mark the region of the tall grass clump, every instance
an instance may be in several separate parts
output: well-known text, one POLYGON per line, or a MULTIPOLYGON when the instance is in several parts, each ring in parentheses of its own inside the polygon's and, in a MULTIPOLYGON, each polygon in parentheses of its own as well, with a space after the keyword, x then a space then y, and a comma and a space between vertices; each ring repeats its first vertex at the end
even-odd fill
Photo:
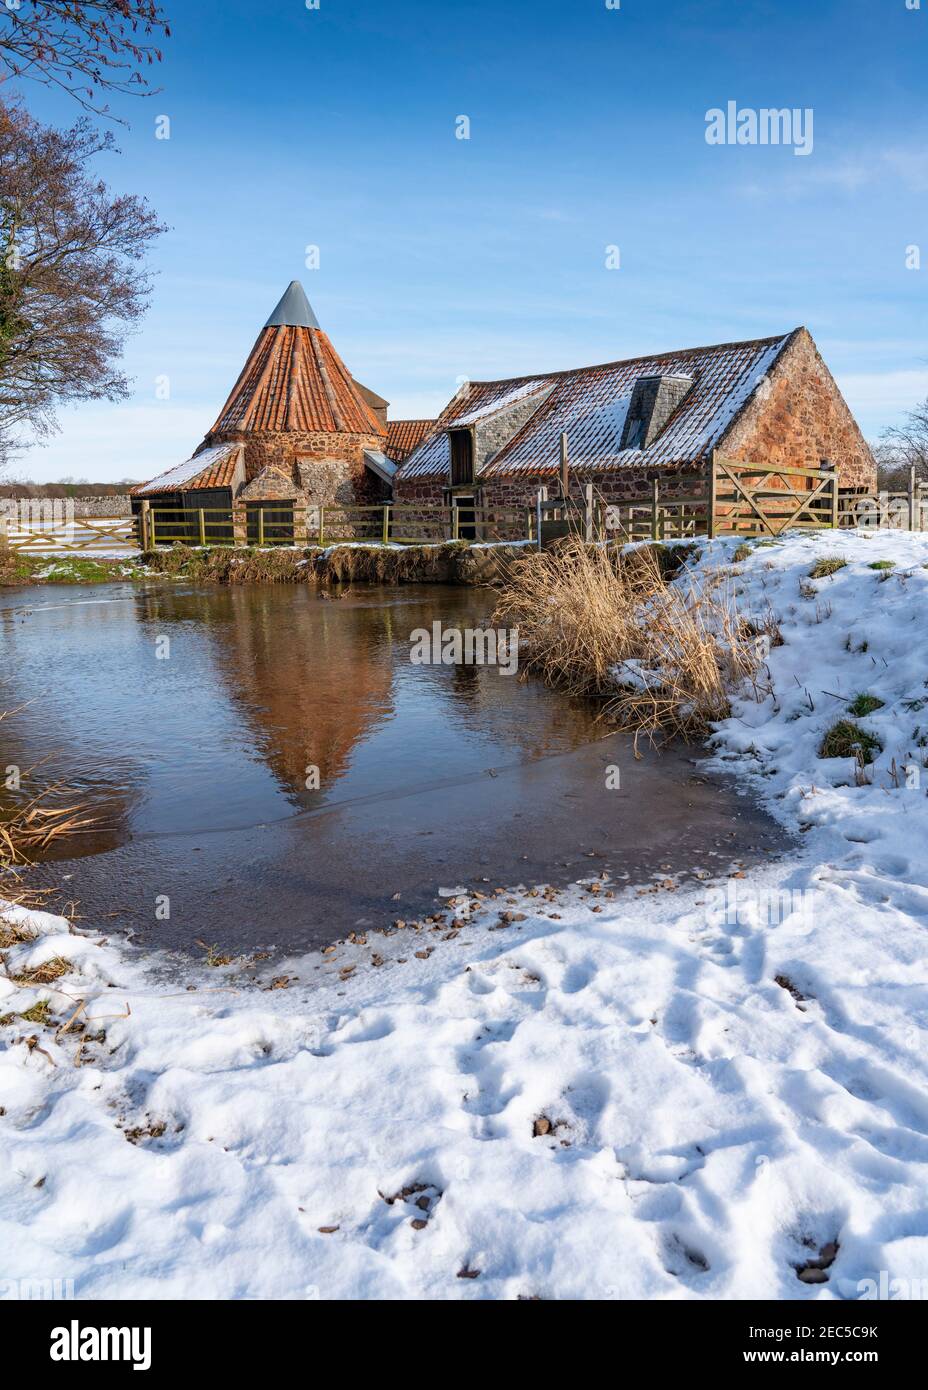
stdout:
POLYGON ((681 575, 668 584, 655 548, 645 547, 627 552, 570 539, 542 552, 533 552, 516 563, 500 591, 494 622, 519 628, 519 647, 524 667, 571 694, 607 697, 606 713, 623 731, 652 734, 661 731, 695 739, 729 713, 729 690, 756 671, 760 661, 754 630, 738 617, 731 588, 722 572, 681 575))

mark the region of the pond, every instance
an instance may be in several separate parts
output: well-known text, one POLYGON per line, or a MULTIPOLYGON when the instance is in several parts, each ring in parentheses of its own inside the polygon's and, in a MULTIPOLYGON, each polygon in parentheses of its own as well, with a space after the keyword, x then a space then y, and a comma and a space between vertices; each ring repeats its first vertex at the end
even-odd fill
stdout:
POLYGON ((56 885, 86 925, 125 930, 146 943, 194 949, 197 940, 240 949, 316 947, 356 930, 435 909, 441 888, 570 882, 595 870, 635 883, 672 871, 723 870, 735 859, 750 863, 783 843, 774 823, 729 785, 706 774, 695 749, 674 747, 636 759, 630 740, 608 733, 595 708, 489 666, 413 664, 410 634, 439 621, 449 628, 474 628, 487 621, 494 602, 489 591, 445 586, 369 587, 327 597, 310 585, 199 587, 125 585, 0 590, 0 709, 19 710, 0 724, 0 766, 41 767, 41 776, 73 786, 96 820, 91 829, 59 845, 31 879, 56 885))

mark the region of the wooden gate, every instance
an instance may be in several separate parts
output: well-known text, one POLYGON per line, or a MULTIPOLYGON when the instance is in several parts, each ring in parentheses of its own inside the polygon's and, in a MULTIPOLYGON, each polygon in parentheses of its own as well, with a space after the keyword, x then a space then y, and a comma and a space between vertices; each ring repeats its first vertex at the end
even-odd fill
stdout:
POLYGON ((133 517, 96 517, 20 519, 14 516, 0 514, 0 545, 7 545, 11 550, 25 554, 124 555, 138 553, 133 517))
POLYGON ((814 529, 838 526, 839 509, 838 474, 836 469, 813 469, 750 463, 726 458, 714 452, 710 469, 709 534, 731 533, 748 536, 768 535, 775 536, 789 528, 814 529))

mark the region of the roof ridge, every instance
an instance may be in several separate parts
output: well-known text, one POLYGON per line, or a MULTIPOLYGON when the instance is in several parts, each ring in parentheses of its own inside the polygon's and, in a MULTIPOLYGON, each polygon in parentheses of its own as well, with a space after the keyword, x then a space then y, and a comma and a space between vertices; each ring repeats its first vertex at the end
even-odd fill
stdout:
POLYGON ((772 346, 778 343, 785 343, 803 330, 802 325, 785 333, 754 339, 713 344, 646 354, 573 368, 497 379, 474 380, 468 379, 467 387, 484 387, 558 379, 574 376, 584 373, 628 366, 637 362, 648 362, 740 348, 753 349, 772 346))

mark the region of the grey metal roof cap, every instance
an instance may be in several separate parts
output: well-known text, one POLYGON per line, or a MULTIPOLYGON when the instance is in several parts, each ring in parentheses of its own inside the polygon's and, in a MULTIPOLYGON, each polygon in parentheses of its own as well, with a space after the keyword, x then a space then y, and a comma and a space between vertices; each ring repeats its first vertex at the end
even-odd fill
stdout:
POLYGON ((290 284, 267 321, 264 327, 285 326, 302 327, 316 329, 321 328, 301 284, 294 280, 290 284))

